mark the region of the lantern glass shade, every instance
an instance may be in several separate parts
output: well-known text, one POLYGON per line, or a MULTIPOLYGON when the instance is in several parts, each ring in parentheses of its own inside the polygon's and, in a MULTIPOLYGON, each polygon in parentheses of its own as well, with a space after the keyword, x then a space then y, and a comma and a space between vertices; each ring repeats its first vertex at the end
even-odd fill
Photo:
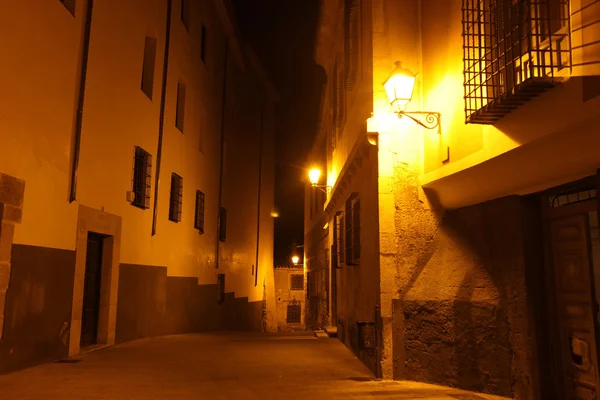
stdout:
POLYGON ((396 66, 387 79, 383 84, 387 94, 389 102, 399 110, 404 111, 411 100, 416 79, 416 74, 402 67, 400 62, 396 62, 396 66))
POLYGON ((293 257, 292 255, 292 260, 293 264, 298 264, 299 260, 299 257, 295 255, 293 257))
POLYGON ((318 185, 320 177, 321 171, 317 168, 312 168, 309 172, 309 179, 311 183, 313 186, 318 185))

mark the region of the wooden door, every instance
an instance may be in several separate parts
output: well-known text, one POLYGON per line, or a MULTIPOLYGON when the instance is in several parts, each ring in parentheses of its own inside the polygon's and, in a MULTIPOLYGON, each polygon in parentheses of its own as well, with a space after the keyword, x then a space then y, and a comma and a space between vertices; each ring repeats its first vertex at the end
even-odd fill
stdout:
POLYGON ((595 324, 596 303, 592 291, 592 276, 589 250, 590 246, 587 214, 579 214, 550 220, 552 257, 558 318, 560 363, 564 379, 566 398, 570 400, 590 400, 598 398, 598 363, 595 324))
POLYGON ((100 235, 89 233, 87 244, 86 261, 83 302, 80 346, 83 347, 97 343, 101 289, 101 273, 103 245, 103 239, 100 235))

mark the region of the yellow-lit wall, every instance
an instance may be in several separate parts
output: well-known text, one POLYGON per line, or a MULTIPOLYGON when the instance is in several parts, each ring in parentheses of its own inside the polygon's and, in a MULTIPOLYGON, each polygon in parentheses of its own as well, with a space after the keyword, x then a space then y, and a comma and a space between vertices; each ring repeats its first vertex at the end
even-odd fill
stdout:
POLYGON ((269 214, 273 204, 273 100, 260 85, 251 65, 242 66, 239 47, 230 46, 229 65, 230 81, 242 81, 246 84, 229 86, 228 96, 241 98, 234 107, 228 106, 226 121, 229 151, 236 146, 244 150, 242 159, 230 155, 225 162, 224 206, 228 209, 228 240, 224 245, 224 269, 215 269, 220 157, 221 100, 224 63, 225 33, 213 1, 193 1, 189 33, 181 22, 181 1, 172 1, 171 32, 156 235, 151 235, 165 36, 166 0, 98 0, 94 2, 85 97, 76 202, 68 202, 80 52, 85 12, 84 2, 77 2, 74 18, 58 0, 0 0, 0 25, 0 36, 12 39, 0 41, 2 93, 0 101, 0 171, 26 181, 23 220, 15 229, 15 243, 62 249, 75 250, 77 205, 84 205, 122 217, 121 263, 166 266, 169 276, 197 277, 200 284, 215 284, 217 272, 227 271, 227 291, 251 301, 263 300, 263 282, 272 283, 273 222, 269 214), (126 192, 132 190, 134 146, 140 146, 152 155, 152 201, 149 209, 142 210, 127 203, 126 192), (249 265, 255 264, 256 252, 259 114, 257 109, 248 110, 244 116, 238 113, 260 96, 264 96, 263 157, 259 262, 259 277, 256 288, 249 265), (140 89, 145 36, 158 38, 152 101, 140 89), (175 223, 168 220, 171 172, 183 176, 183 206, 181 222, 175 223), (186 83, 185 120, 183 134, 175 126, 177 81, 186 83), (196 189, 205 192, 204 234, 200 234, 194 227, 196 189), (209 34, 206 63, 200 59, 201 22, 207 26, 209 34), (239 261, 245 265, 243 275, 231 266, 234 254, 244 255, 239 261), (248 170, 246 175, 235 175, 234 168, 248 170), (244 125, 250 117, 254 119, 251 129, 244 125))
POLYGON ((291 290, 291 275, 296 274, 303 274, 303 270, 299 268, 293 268, 279 267, 274 270, 275 293, 276 303, 276 318, 278 331, 304 330, 305 316, 305 290, 291 290), (291 301, 299 302, 301 307, 301 324, 287 324, 287 307, 290 302, 291 301))
POLYGON ((593 127, 600 119, 600 87, 597 79, 590 76, 600 74, 600 53, 598 49, 600 8, 598 4, 583 8, 580 1, 571 1, 572 57, 574 66, 570 80, 529 101, 491 125, 466 124, 464 115, 462 14, 460 2, 448 0, 429 0, 422 3, 422 21, 418 31, 422 36, 421 52, 423 61, 419 81, 423 89, 422 105, 413 105, 413 109, 421 109, 442 112, 442 136, 424 133, 425 151, 423 185, 433 190, 446 208, 455 208, 510 194, 520 194, 542 189, 593 173, 600 162, 600 157, 587 150, 600 144, 593 127), (492 166, 488 163, 498 157, 504 157, 500 164, 492 166), (449 162, 443 162, 447 156, 449 147, 449 162))

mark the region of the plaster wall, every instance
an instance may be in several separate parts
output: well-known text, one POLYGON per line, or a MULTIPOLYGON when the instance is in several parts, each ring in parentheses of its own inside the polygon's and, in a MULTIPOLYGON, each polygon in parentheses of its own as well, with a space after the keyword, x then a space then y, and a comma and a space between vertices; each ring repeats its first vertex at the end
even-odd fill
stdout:
MULTIPOLYGON (((511 194, 529 193, 592 174, 600 160, 596 155, 584 153, 577 163, 572 163, 570 156, 556 157, 557 152, 563 152, 563 146, 570 144, 579 149, 596 145, 598 140, 591 127, 599 121, 600 89, 598 77, 600 73, 599 30, 600 4, 596 2, 571 1, 572 63, 569 80, 525 103, 492 125, 465 124, 463 74, 462 10, 460 2, 444 0, 422 2, 420 33, 421 37, 422 67, 418 69, 422 86, 422 102, 414 105, 426 110, 442 112, 442 135, 425 135, 424 175, 421 179, 422 185, 435 193, 444 208, 455 208, 511 194), (515 168, 510 170, 487 168, 486 163, 521 148, 526 149, 528 156, 514 156, 511 163, 515 168), (545 165, 543 172, 529 164, 534 152, 537 165, 545 165), (496 182, 493 188, 485 184, 483 176, 496 182), (543 145, 551 139, 553 145, 543 145)), ((418 65, 411 65, 414 71, 418 65)))

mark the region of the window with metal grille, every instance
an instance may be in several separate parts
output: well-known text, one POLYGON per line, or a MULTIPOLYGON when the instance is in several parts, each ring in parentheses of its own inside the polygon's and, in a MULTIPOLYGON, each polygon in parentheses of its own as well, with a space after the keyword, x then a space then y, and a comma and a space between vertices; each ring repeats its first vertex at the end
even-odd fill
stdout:
POLYGON ((194 225, 195 229, 198 229, 200 233, 204 233, 204 215, 205 197, 204 193, 197 189, 196 194, 195 217, 194 221, 194 225))
POLYGON ((225 208, 221 207, 219 211, 219 241, 225 241, 226 239, 227 227, 227 211, 225 208))
POLYGON ((595 188, 584 189, 578 188, 580 189, 575 189, 556 194, 548 197, 548 203, 551 208, 555 208, 564 206, 581 202, 594 199, 598 196, 595 188))
POLYGON ((201 43, 200 50, 201 60, 206 63, 207 40, 207 31, 206 26, 202 23, 201 30, 201 43))
POLYGON ((359 65, 359 54, 360 38, 359 34, 360 30, 360 12, 361 0, 345 0, 345 5, 344 9, 345 13, 345 44, 344 48, 345 52, 344 56, 346 73, 346 78, 345 80, 346 88, 351 89, 354 85, 357 76, 359 65))
POLYGON ((550 88, 567 73, 571 60, 569 0, 463 0, 463 48, 464 70, 464 91, 466 123, 491 124, 523 103, 550 88))
POLYGON ((182 82, 178 82, 177 93, 176 117, 176 126, 183 134, 184 128, 185 107, 186 89, 186 85, 182 82))
POLYGON ((360 200, 358 192, 353 192, 346 201, 345 208, 345 249, 346 265, 358 265, 360 258, 360 200))
POLYGON ((172 173, 171 182, 170 199, 169 216, 169 220, 176 222, 180 222, 182 213, 182 205, 183 183, 183 178, 175 173, 172 173))
POLYGON ((304 290, 304 275, 302 274, 290 274, 290 290, 304 290))
POLYGON ((344 263, 344 257, 343 244, 344 240, 343 217, 343 211, 339 211, 334 215, 333 234, 332 257, 332 263, 334 268, 342 266, 344 263))
POLYGON ((74 16, 75 14, 76 0, 59 0, 63 5, 69 12, 71 14, 74 16))
POLYGON ((218 274, 217 277, 217 301, 219 304, 224 303, 225 299, 225 274, 218 274))
POLYGON ((300 324, 301 322, 301 305, 299 304, 288 304, 287 309, 287 323, 290 324, 300 324))
POLYGON ((133 186, 134 199, 131 204, 134 206, 145 209, 149 208, 150 204, 151 174, 152 166, 151 164, 152 160, 151 155, 140 147, 136 146, 134 155, 133 186))
POLYGON ((181 20, 186 30, 189 31, 190 21, 190 12, 191 0, 181 0, 181 20))
POLYGON ((147 37, 146 36, 145 41, 143 59, 142 73, 141 88, 144 93, 148 96, 152 100, 155 68, 155 64, 157 44, 157 38, 147 37))

